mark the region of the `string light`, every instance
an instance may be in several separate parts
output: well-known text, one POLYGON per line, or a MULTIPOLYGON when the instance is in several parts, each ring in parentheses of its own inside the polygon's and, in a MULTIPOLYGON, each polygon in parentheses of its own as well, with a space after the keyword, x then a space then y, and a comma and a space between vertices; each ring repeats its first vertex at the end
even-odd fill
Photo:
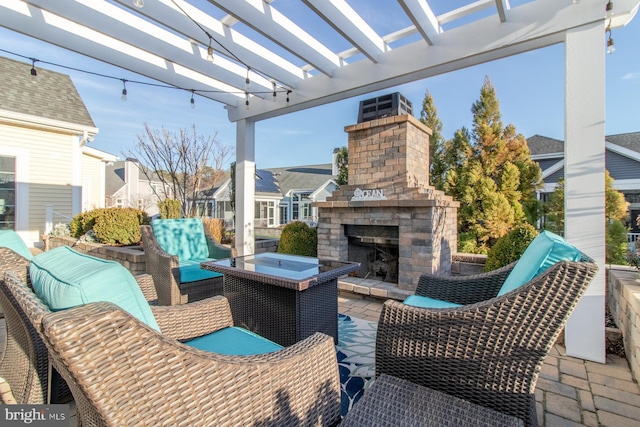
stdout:
POLYGON ((249 75, 250 69, 251 68, 247 67, 247 70, 245 82, 245 92, 248 92, 250 88, 250 80, 249 75))
POLYGON ((122 79, 123 84, 123 88, 121 94, 121 101, 126 102, 127 100, 127 94, 126 83, 126 79, 122 79))
POLYGON ((144 0, 133 0, 133 3, 135 7, 142 8, 144 7, 144 0))
POLYGON ((211 45, 211 38, 210 36, 209 43, 207 50, 207 61, 210 62, 214 62, 214 58, 213 55, 214 51, 211 45))
POLYGON ((30 74, 33 80, 37 79, 38 76, 37 71, 35 67, 35 63, 37 60, 32 58, 32 67, 30 71, 30 74))
POLYGON ((250 108, 249 97, 249 93, 247 92, 245 92, 245 109, 248 111, 250 108))
POLYGON ((290 97, 289 96, 291 92, 291 90, 287 90, 286 101, 286 102, 288 105, 290 101, 290 97))
POLYGON ((195 101, 194 96, 195 90, 192 89, 191 91, 191 95, 190 104, 192 109, 195 109, 195 101))
POLYGON ((609 18, 615 13, 613 12, 614 6, 612 1, 608 1, 605 7, 605 17, 607 18, 609 18))
POLYGON ((272 98, 273 102, 276 102, 276 95, 277 97, 276 88, 276 83, 274 82, 272 82, 272 89, 273 87, 272 98))
MULTIPOLYGON (((245 98, 249 95, 261 95, 274 94, 273 90, 265 91, 230 91, 211 89, 191 89, 172 85, 142 81, 131 80, 77 68, 30 57, 0 48, 0 52, 19 57, 32 62, 32 66, 30 69, 30 74, 34 82, 39 76, 34 63, 38 62, 52 66, 109 79, 122 81, 123 89, 121 93, 121 98, 124 102, 129 94, 125 84, 135 84, 167 89, 174 89, 188 91, 192 93, 192 97, 197 92, 201 94, 210 93, 237 94, 245 94, 245 98)), ((292 90, 280 87, 276 82, 272 82, 275 88, 275 92, 287 92, 287 100, 292 90)), ((195 99, 191 104, 195 109, 195 99)))
POLYGON ((614 45, 614 41, 611 35, 611 31, 612 30, 608 29, 608 34, 609 34, 607 42, 607 48, 606 52, 609 54, 610 54, 614 53, 616 49, 614 45))

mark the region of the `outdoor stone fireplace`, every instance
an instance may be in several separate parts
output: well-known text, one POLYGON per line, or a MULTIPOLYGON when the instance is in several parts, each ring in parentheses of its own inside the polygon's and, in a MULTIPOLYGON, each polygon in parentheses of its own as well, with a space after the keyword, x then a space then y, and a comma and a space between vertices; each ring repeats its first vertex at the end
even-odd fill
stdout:
POLYGON ((400 289, 415 290, 420 275, 424 273, 449 273, 451 269, 451 257, 457 246, 457 210, 459 203, 429 185, 429 137, 432 131, 408 113, 368 121, 344 127, 348 137, 348 185, 344 185, 324 202, 313 203, 318 207, 318 257, 346 261, 356 261, 362 264, 360 277, 396 283, 400 289))

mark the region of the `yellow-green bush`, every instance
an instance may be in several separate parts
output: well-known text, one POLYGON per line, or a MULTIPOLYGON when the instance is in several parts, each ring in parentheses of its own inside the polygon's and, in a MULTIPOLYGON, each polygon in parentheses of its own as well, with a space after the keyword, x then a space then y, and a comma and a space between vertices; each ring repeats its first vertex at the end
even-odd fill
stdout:
POLYGON ((176 199, 168 199, 168 198, 158 202, 158 206, 160 213, 160 219, 179 219, 181 216, 181 202, 176 199))
POLYGON ((314 257, 317 256, 317 229, 309 227, 306 223, 300 221, 296 221, 286 225, 282 231, 279 242, 277 252, 281 253, 297 255, 310 256, 314 257))
POLYGON ((496 241, 495 245, 489 250, 484 270, 486 272, 494 270, 518 260, 522 255, 528 246, 535 238, 539 233, 531 224, 525 223, 518 226, 496 241))
POLYGON ((140 231, 140 224, 149 224, 149 219, 146 213, 140 210, 132 208, 115 208, 104 208, 96 209, 78 214, 73 219, 70 224, 71 232, 71 236, 78 238, 92 229, 100 243, 115 245, 131 245, 139 243, 141 238, 140 231))
POLYGON ((202 220, 204 226, 219 243, 223 241, 225 232, 224 227, 224 220, 219 218, 203 218, 202 220))

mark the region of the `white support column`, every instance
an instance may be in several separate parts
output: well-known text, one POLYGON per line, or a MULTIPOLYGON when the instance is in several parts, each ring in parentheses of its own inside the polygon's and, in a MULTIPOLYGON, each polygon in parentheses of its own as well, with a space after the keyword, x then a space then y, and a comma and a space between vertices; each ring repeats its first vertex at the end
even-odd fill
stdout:
POLYGON ((596 261, 600 269, 597 275, 566 325, 565 332, 566 349, 568 355, 598 362, 605 363, 605 279, 605 112, 605 22, 601 21, 567 31, 565 42, 565 238, 596 261))
POLYGON ((255 198, 255 122, 244 119, 238 121, 236 125, 236 168, 235 175, 236 179, 235 194, 236 227, 235 242, 235 247, 239 256, 246 255, 250 255, 254 253, 254 230, 255 208, 254 204, 255 198))

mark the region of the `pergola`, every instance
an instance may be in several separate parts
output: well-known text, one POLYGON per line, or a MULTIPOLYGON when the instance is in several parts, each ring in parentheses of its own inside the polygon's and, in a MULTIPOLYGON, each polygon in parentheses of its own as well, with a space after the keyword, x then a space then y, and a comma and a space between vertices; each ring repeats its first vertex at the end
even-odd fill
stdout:
MULTIPOLYGON (((224 104, 230 121, 236 122, 236 207, 236 246, 240 254, 253 254, 255 142, 255 122, 360 95, 560 43, 565 45, 565 237, 598 262, 602 269, 566 326, 567 354, 604 363, 605 359, 604 312, 605 209, 604 204, 605 61, 606 31, 627 24, 636 14, 640 0, 617 0, 611 12, 607 0, 396 0, 408 18, 408 25, 390 34, 380 34, 345 0, 165 0, 0 0, 0 25, 50 43, 212 99, 224 104), (337 51, 331 41, 337 39, 348 48, 337 51)), ((398 7, 392 0, 369 2, 382 18, 387 7, 398 7)))

